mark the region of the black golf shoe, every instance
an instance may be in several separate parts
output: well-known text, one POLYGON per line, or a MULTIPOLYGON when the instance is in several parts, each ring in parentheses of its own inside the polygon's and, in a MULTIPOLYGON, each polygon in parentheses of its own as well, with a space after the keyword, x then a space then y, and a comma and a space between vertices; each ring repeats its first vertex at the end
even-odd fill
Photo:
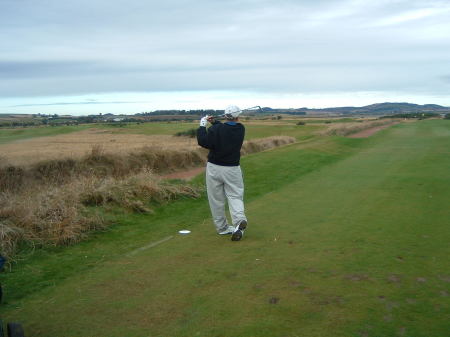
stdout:
POLYGON ((247 226, 247 221, 245 220, 241 220, 239 224, 240 225, 237 225, 231 237, 231 240, 234 241, 240 241, 242 237, 247 226))

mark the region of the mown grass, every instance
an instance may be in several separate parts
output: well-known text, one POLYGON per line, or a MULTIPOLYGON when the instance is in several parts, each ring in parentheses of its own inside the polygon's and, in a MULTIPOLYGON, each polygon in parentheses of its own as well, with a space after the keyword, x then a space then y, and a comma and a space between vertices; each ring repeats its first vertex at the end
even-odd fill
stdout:
MULTIPOLYGON (((102 232, 92 234, 92 238, 76 246, 60 248, 50 247, 33 251, 33 248, 22 247, 22 252, 16 259, 20 261, 25 258, 27 261, 26 265, 34 265, 34 260, 43 257, 43 269, 50 268, 49 272, 27 274, 28 268, 22 269, 20 263, 15 267, 6 281, 13 287, 10 298, 20 298, 39 289, 47 284, 49 275, 54 274, 56 279, 63 279, 77 272, 78 267, 84 270, 84 263, 98 259, 110 258, 123 253, 123 249, 128 250, 135 246, 143 245, 149 238, 145 233, 149 232, 156 236, 172 233, 174 229, 173 225, 178 223, 190 227, 205 219, 205 214, 209 216, 209 209, 204 196, 198 201, 190 200, 177 201, 159 208, 154 208, 154 214, 148 218, 124 212, 118 208, 116 214, 104 214, 107 220, 114 223, 110 229, 106 229, 102 232), (65 254, 66 248, 70 251, 79 251, 82 246, 79 257, 83 263, 76 265, 72 265, 73 253, 65 254), (89 253, 88 260, 84 260, 85 245, 93 241, 95 242, 96 250, 89 253), (62 261, 68 259, 68 266, 62 261), (55 258, 60 262, 55 266, 55 258), (105 245, 105 250, 99 247, 105 245), (188 219, 183 215, 189 214, 188 219), (126 242, 121 242, 124 237, 126 242), (13 289, 18 286, 17 290, 13 289)), ((250 185, 246 192, 246 199, 250 201, 264 194, 270 189, 288 184, 297 175, 306 173, 321 165, 326 164, 339 158, 337 156, 323 154, 321 150, 309 151, 295 159, 298 165, 292 165, 292 155, 286 156, 282 153, 288 152, 291 145, 277 151, 264 152, 267 159, 263 161, 269 166, 261 170, 258 166, 258 156, 250 155, 243 159, 246 178, 246 184, 250 185), (285 170, 269 178, 264 176, 267 169, 273 170, 279 164, 287 166, 285 170)), ((203 179, 201 175, 193 181, 194 186, 204 186, 203 179)))
POLYGON ((3 318, 23 320, 30 336, 64 335, 68 336, 270 336, 445 336, 449 329, 447 317, 449 306, 448 238, 449 171, 450 125, 444 121, 427 121, 421 123, 398 125, 371 139, 326 138, 314 143, 292 145, 275 150, 248 156, 242 160, 246 186, 246 204, 250 225, 243 242, 235 243, 214 234, 206 200, 183 200, 156 209, 155 214, 147 216, 116 215, 117 226, 78 246, 40 252, 19 265, 5 277, 8 304, 1 310, 3 318), (178 236, 160 245, 128 257, 130 251, 173 234, 182 227, 194 230, 190 236, 178 236))

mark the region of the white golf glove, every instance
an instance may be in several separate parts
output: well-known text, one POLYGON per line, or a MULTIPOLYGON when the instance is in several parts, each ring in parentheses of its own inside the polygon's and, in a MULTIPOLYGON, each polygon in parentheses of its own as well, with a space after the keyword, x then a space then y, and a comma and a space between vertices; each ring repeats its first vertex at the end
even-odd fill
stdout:
POLYGON ((200 124, 198 124, 202 127, 206 127, 206 126, 208 122, 207 118, 209 117, 207 116, 203 117, 202 117, 200 121, 200 124))

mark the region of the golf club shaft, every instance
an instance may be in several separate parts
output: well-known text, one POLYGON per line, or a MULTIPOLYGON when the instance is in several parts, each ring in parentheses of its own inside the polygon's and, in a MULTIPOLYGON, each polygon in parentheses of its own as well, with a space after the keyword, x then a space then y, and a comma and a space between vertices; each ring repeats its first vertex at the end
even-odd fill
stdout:
MULTIPOLYGON (((262 111, 262 110, 261 106, 255 106, 251 107, 243 109, 241 110, 243 111, 254 110, 252 109, 258 108, 261 113, 262 111)), ((223 115, 211 116, 212 117, 217 118, 221 118, 225 117, 225 114, 221 114, 223 115)))

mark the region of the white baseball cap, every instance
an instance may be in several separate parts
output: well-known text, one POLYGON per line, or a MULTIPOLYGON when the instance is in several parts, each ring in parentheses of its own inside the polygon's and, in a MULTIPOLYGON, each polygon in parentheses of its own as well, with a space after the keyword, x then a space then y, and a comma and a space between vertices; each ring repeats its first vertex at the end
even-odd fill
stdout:
POLYGON ((230 105, 225 108, 225 112, 224 114, 227 119, 233 119, 238 117, 242 112, 240 108, 234 105, 230 105))

